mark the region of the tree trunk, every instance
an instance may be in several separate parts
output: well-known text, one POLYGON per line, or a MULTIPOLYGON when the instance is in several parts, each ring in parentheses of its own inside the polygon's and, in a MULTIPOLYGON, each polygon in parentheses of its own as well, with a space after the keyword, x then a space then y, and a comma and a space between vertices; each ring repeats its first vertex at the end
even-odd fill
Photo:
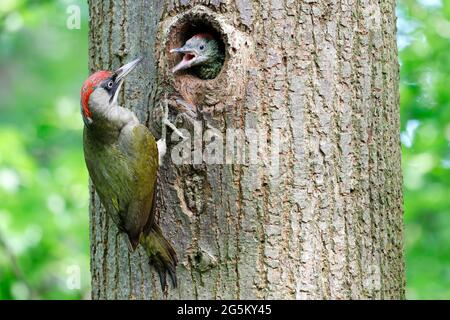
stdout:
MULTIPOLYGON (((176 250, 179 259, 178 272, 179 288, 169 289, 166 295, 161 291, 157 274, 148 264, 142 247, 130 254, 125 240, 105 213, 91 187, 91 256, 92 298, 97 299, 351 299, 404 299, 403 225, 401 155, 399 136, 399 71, 397 59, 395 1, 353 0, 345 1, 276 0, 268 1, 232 0, 191 1, 187 0, 136 1, 126 0, 90 0, 90 70, 113 69, 139 56, 146 57, 142 66, 127 78, 122 95, 122 105, 133 110, 143 122, 159 135, 155 106, 160 104, 166 92, 177 94, 198 107, 202 127, 195 126, 196 135, 215 127, 216 142, 227 143, 223 151, 201 158, 198 152, 181 164, 175 163, 177 142, 172 142, 159 173, 158 218, 164 233, 176 250), (224 43, 226 58, 221 74, 214 80, 200 80, 190 75, 173 76, 170 71, 176 58, 169 50, 186 39, 186 35, 195 28, 213 29, 224 43), (228 144, 233 136, 225 136, 227 130, 235 133, 234 148, 228 144), (211 157, 218 159, 219 164, 211 164, 211 157)), ((178 125, 190 129, 188 122, 177 116, 178 125)), ((204 136, 200 146, 207 146, 209 138, 204 136)), ((198 145, 198 137, 186 141, 198 145)))

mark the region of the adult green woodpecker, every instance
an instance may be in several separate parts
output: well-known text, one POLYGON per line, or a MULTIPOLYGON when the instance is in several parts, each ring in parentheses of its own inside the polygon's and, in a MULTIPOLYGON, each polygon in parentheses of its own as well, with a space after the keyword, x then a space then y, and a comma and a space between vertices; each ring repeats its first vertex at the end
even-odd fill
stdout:
POLYGON ((219 73, 224 62, 225 56, 221 49, 218 41, 210 33, 199 33, 190 38, 181 48, 175 48, 170 51, 172 53, 180 53, 184 54, 183 58, 172 70, 173 73, 183 70, 190 69, 200 78, 206 80, 215 78, 219 73))
MULTIPOLYGON (((161 160, 165 153, 165 136, 157 142, 147 127, 141 124, 133 112, 118 105, 117 101, 120 89, 126 76, 140 63, 142 59, 136 59, 113 72, 109 71, 99 71, 91 75, 82 86, 81 93, 81 109, 84 122, 84 152, 86 164, 93 184, 103 206, 120 231, 126 234, 130 250, 134 251, 139 244, 143 246, 149 258, 149 262, 158 272, 163 290, 166 286, 166 273, 170 276, 174 287, 177 286, 176 270, 177 260, 176 254, 172 246, 164 237, 155 220, 155 200, 157 176, 157 171, 161 160)), ((166 118, 164 124, 170 124, 166 118)))

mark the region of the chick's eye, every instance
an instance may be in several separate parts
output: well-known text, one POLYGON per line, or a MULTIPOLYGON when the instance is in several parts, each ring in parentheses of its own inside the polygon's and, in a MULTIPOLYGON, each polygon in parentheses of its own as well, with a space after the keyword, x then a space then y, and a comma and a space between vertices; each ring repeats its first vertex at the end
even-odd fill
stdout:
POLYGON ((204 45, 200 45, 199 49, 202 50, 204 49, 204 45))
POLYGON ((113 86, 113 81, 112 80, 108 82, 107 87, 111 89, 113 86))

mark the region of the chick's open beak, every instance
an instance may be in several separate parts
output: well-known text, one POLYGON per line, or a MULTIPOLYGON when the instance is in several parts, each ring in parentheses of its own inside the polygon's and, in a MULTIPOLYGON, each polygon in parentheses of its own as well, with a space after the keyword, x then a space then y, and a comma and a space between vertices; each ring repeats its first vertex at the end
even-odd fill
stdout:
POLYGON ((180 53, 184 54, 183 58, 172 70, 173 74, 179 71, 184 70, 192 66, 196 60, 198 56, 196 52, 194 50, 185 48, 186 47, 182 47, 180 48, 175 48, 170 50, 170 53, 180 53))

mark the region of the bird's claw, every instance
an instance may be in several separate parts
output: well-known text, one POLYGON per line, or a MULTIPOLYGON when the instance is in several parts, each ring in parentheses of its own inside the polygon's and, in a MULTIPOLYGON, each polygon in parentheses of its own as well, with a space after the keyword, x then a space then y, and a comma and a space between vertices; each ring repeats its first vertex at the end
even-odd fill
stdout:
POLYGON ((164 101, 162 123, 163 121, 162 135, 165 139, 166 131, 166 126, 170 128, 180 137, 184 140, 186 140, 187 139, 179 129, 171 122, 170 123, 169 117, 168 102, 169 104, 167 97, 165 97, 164 101))
POLYGON ((162 160, 164 157, 167 151, 167 144, 166 139, 167 131, 167 127, 171 128, 175 134, 176 133, 184 142, 187 139, 179 129, 169 120, 168 103, 167 96, 164 100, 163 107, 162 125, 161 130, 161 140, 160 138, 157 142, 159 161, 160 166, 162 164, 162 160))
POLYGON ((187 139, 179 129, 172 123, 167 119, 166 118, 163 122, 163 123, 174 131, 182 140, 186 140, 187 139))

